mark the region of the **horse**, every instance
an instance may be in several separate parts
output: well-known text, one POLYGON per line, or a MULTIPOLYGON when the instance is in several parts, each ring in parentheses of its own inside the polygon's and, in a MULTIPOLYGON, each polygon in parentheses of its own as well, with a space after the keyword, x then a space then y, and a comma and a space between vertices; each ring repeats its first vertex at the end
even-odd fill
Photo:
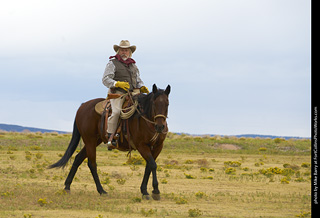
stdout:
MULTIPOLYGON (((152 187, 153 185, 152 198, 155 200, 160 200, 160 192, 158 187, 157 172, 156 174, 157 165, 155 161, 162 150, 164 141, 168 132, 168 128, 166 120, 168 112, 169 100, 169 95, 171 88, 169 84, 165 90, 159 89, 154 83, 152 90, 149 94, 139 94, 137 98, 138 104, 136 112, 127 121, 128 127, 126 127, 130 135, 130 141, 132 141, 136 149, 146 162, 145 170, 140 189, 143 199, 149 200, 150 196, 147 190, 147 186, 150 175, 152 172, 152 187)), ((100 128, 101 122, 101 115, 95 112, 95 105, 100 102, 106 99, 98 98, 87 101, 79 107, 74 121, 72 137, 70 141, 69 145, 61 159, 47 168, 64 168, 75 151, 81 138, 84 142, 84 146, 81 150, 75 157, 74 161, 64 184, 65 186, 64 190, 70 194, 70 186, 78 168, 87 157, 88 159, 88 165, 96 185, 97 190, 100 195, 107 194, 102 186, 97 172, 96 155, 96 147, 100 145, 103 141, 103 133, 100 128)), ((118 145, 117 149, 121 151, 131 151, 131 147, 126 137, 122 140, 118 140, 118 145)))

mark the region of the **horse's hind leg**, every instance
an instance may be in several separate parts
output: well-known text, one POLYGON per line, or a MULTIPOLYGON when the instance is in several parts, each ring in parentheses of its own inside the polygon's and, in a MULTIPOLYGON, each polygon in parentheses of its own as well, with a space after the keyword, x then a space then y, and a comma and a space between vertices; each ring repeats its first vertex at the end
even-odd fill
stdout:
POLYGON ((68 192, 70 192, 70 186, 76 173, 78 168, 82 163, 86 157, 86 153, 85 146, 76 156, 70 171, 65 182, 65 190, 68 192))
POLYGON ((88 164, 88 166, 90 170, 96 185, 97 189, 97 190, 101 195, 103 194, 107 194, 107 193, 103 188, 100 182, 100 180, 97 172, 96 155, 96 147, 95 145, 93 146, 87 146, 88 164))
POLYGON ((103 188, 100 182, 100 180, 97 173, 97 167, 96 163, 92 163, 92 160, 91 162, 89 158, 88 162, 88 166, 94 179, 97 189, 97 190, 101 195, 103 194, 107 194, 107 193, 103 188))

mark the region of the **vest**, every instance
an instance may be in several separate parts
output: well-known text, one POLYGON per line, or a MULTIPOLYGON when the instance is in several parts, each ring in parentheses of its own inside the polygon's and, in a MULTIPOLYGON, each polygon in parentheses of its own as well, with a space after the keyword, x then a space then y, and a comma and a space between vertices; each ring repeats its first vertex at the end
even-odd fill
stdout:
MULTIPOLYGON (((124 81, 129 83, 131 91, 132 90, 137 87, 137 77, 138 69, 134 63, 128 66, 125 64, 121 62, 116 59, 113 59, 111 60, 115 66, 115 75, 113 79, 116 81, 124 81)), ((124 91, 124 90, 120 88, 116 88, 116 90, 124 91)))

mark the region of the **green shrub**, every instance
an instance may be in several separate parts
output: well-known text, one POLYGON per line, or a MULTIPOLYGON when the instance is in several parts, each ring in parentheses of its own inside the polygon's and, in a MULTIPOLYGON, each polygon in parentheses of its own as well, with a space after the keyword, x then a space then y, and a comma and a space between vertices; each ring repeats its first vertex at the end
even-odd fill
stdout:
POLYGON ((47 204, 49 203, 46 201, 46 198, 42 198, 44 199, 40 198, 37 202, 38 202, 38 204, 42 207, 46 205, 47 204))
POLYGON ((282 138, 275 138, 274 141, 277 145, 278 144, 286 140, 282 138))
POLYGON ((4 192, 0 194, 0 196, 5 197, 13 196, 14 195, 13 192, 4 192))
POLYGON ((195 162, 192 160, 187 160, 186 159, 185 164, 193 164, 195 162))
POLYGON ((204 192, 198 191, 200 192, 195 193, 195 196, 198 198, 202 198, 207 196, 204 192))
POLYGON ((308 168, 312 165, 309 163, 303 163, 302 162, 301 167, 306 168, 308 168))
POLYGON ((189 217, 198 217, 202 215, 202 214, 201 210, 200 210, 196 208, 197 209, 189 209, 188 211, 189 217))
POLYGON ((184 173, 185 177, 188 179, 196 179, 196 177, 191 175, 192 174, 188 174, 184 173))
POLYGON ((201 172, 207 172, 209 170, 207 169, 208 168, 202 167, 200 169, 201 172))
POLYGON ((132 157, 127 160, 126 164, 133 165, 141 165, 145 164, 145 160, 140 156, 136 155, 133 155, 132 157))
POLYGON ((42 153, 37 153, 36 156, 37 159, 41 159, 43 155, 42 153))
POLYGON ((109 176, 106 176, 102 181, 101 179, 101 183, 104 184, 110 184, 111 181, 109 176))
POLYGON ((281 184, 289 184, 289 181, 287 177, 281 179, 281 184))
POLYGON ((298 182, 305 182, 306 180, 301 177, 298 178, 293 181, 298 182))
POLYGON ((174 199, 176 200, 176 204, 186 204, 189 202, 187 200, 181 197, 174 199))
POLYGON ((157 211, 157 209, 152 209, 146 210, 143 208, 142 207, 140 211, 143 216, 148 217, 156 213, 157 211))
POLYGON ((121 179, 117 179, 117 183, 120 185, 124 185, 126 181, 125 179, 119 178, 121 179))
POLYGON ((268 149, 264 147, 260 147, 259 150, 260 151, 266 151, 268 149))
POLYGON ((285 176, 291 176, 295 174, 295 171, 293 169, 289 168, 286 168, 282 170, 281 174, 285 176))
POLYGON ((163 184, 167 184, 169 182, 165 179, 161 179, 160 183, 161 182, 163 184))
POLYGON ((236 167, 240 167, 241 165, 241 163, 237 161, 225 161, 224 164, 225 166, 236 167))
POLYGON ((309 217, 311 214, 311 212, 309 212, 301 211, 301 213, 295 216, 298 217, 309 217))
POLYGON ((235 174, 236 170, 235 168, 230 167, 226 169, 225 172, 226 174, 233 175, 235 174))
POLYGON ((269 174, 282 174, 283 172, 283 170, 277 167, 271 168, 273 167, 267 169, 263 169, 259 170, 260 174, 266 175, 269 174))
POLYGON ((132 202, 135 203, 139 203, 143 200, 142 199, 138 197, 134 197, 133 199, 132 197, 132 202))

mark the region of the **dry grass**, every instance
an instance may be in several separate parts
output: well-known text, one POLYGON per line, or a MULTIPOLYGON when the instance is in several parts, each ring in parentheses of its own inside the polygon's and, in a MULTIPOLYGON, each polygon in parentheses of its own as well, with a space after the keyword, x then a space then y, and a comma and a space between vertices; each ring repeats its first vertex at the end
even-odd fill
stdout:
MULTIPOLYGON (((125 153, 116 151, 108 152, 105 146, 98 148, 97 156, 99 175, 104 187, 108 192, 108 196, 100 196, 97 192, 92 177, 86 164, 81 165, 71 187, 71 194, 66 194, 63 190, 63 184, 71 164, 64 170, 55 169, 51 170, 45 169, 48 165, 58 160, 65 150, 69 136, 37 134, 33 135, 16 135, 14 139, 11 135, 2 134, 0 148, 0 217, 88 217, 92 218, 121 217, 245 217, 293 217, 303 215, 308 218, 311 209, 310 170, 310 156, 303 154, 288 155, 284 153, 278 154, 265 154, 258 151, 238 154, 238 150, 231 151, 205 152, 199 147, 198 152, 183 151, 173 148, 168 148, 169 144, 160 155, 158 161, 158 176, 162 200, 158 201, 141 199, 139 190, 144 170, 144 164, 130 165, 125 153), (51 147, 56 139, 58 145, 51 147), (227 173, 229 168, 233 168, 232 173, 227 173), (25 143, 16 146, 21 140, 25 143), (58 146, 64 142, 65 146, 58 146)), ((210 138, 201 140, 197 138, 197 143, 206 143, 210 138)), ((187 141, 174 136, 176 140, 187 141)), ((151 192, 151 182, 149 182, 149 192, 151 192)), ((264 143, 264 147, 272 147, 264 143)))

